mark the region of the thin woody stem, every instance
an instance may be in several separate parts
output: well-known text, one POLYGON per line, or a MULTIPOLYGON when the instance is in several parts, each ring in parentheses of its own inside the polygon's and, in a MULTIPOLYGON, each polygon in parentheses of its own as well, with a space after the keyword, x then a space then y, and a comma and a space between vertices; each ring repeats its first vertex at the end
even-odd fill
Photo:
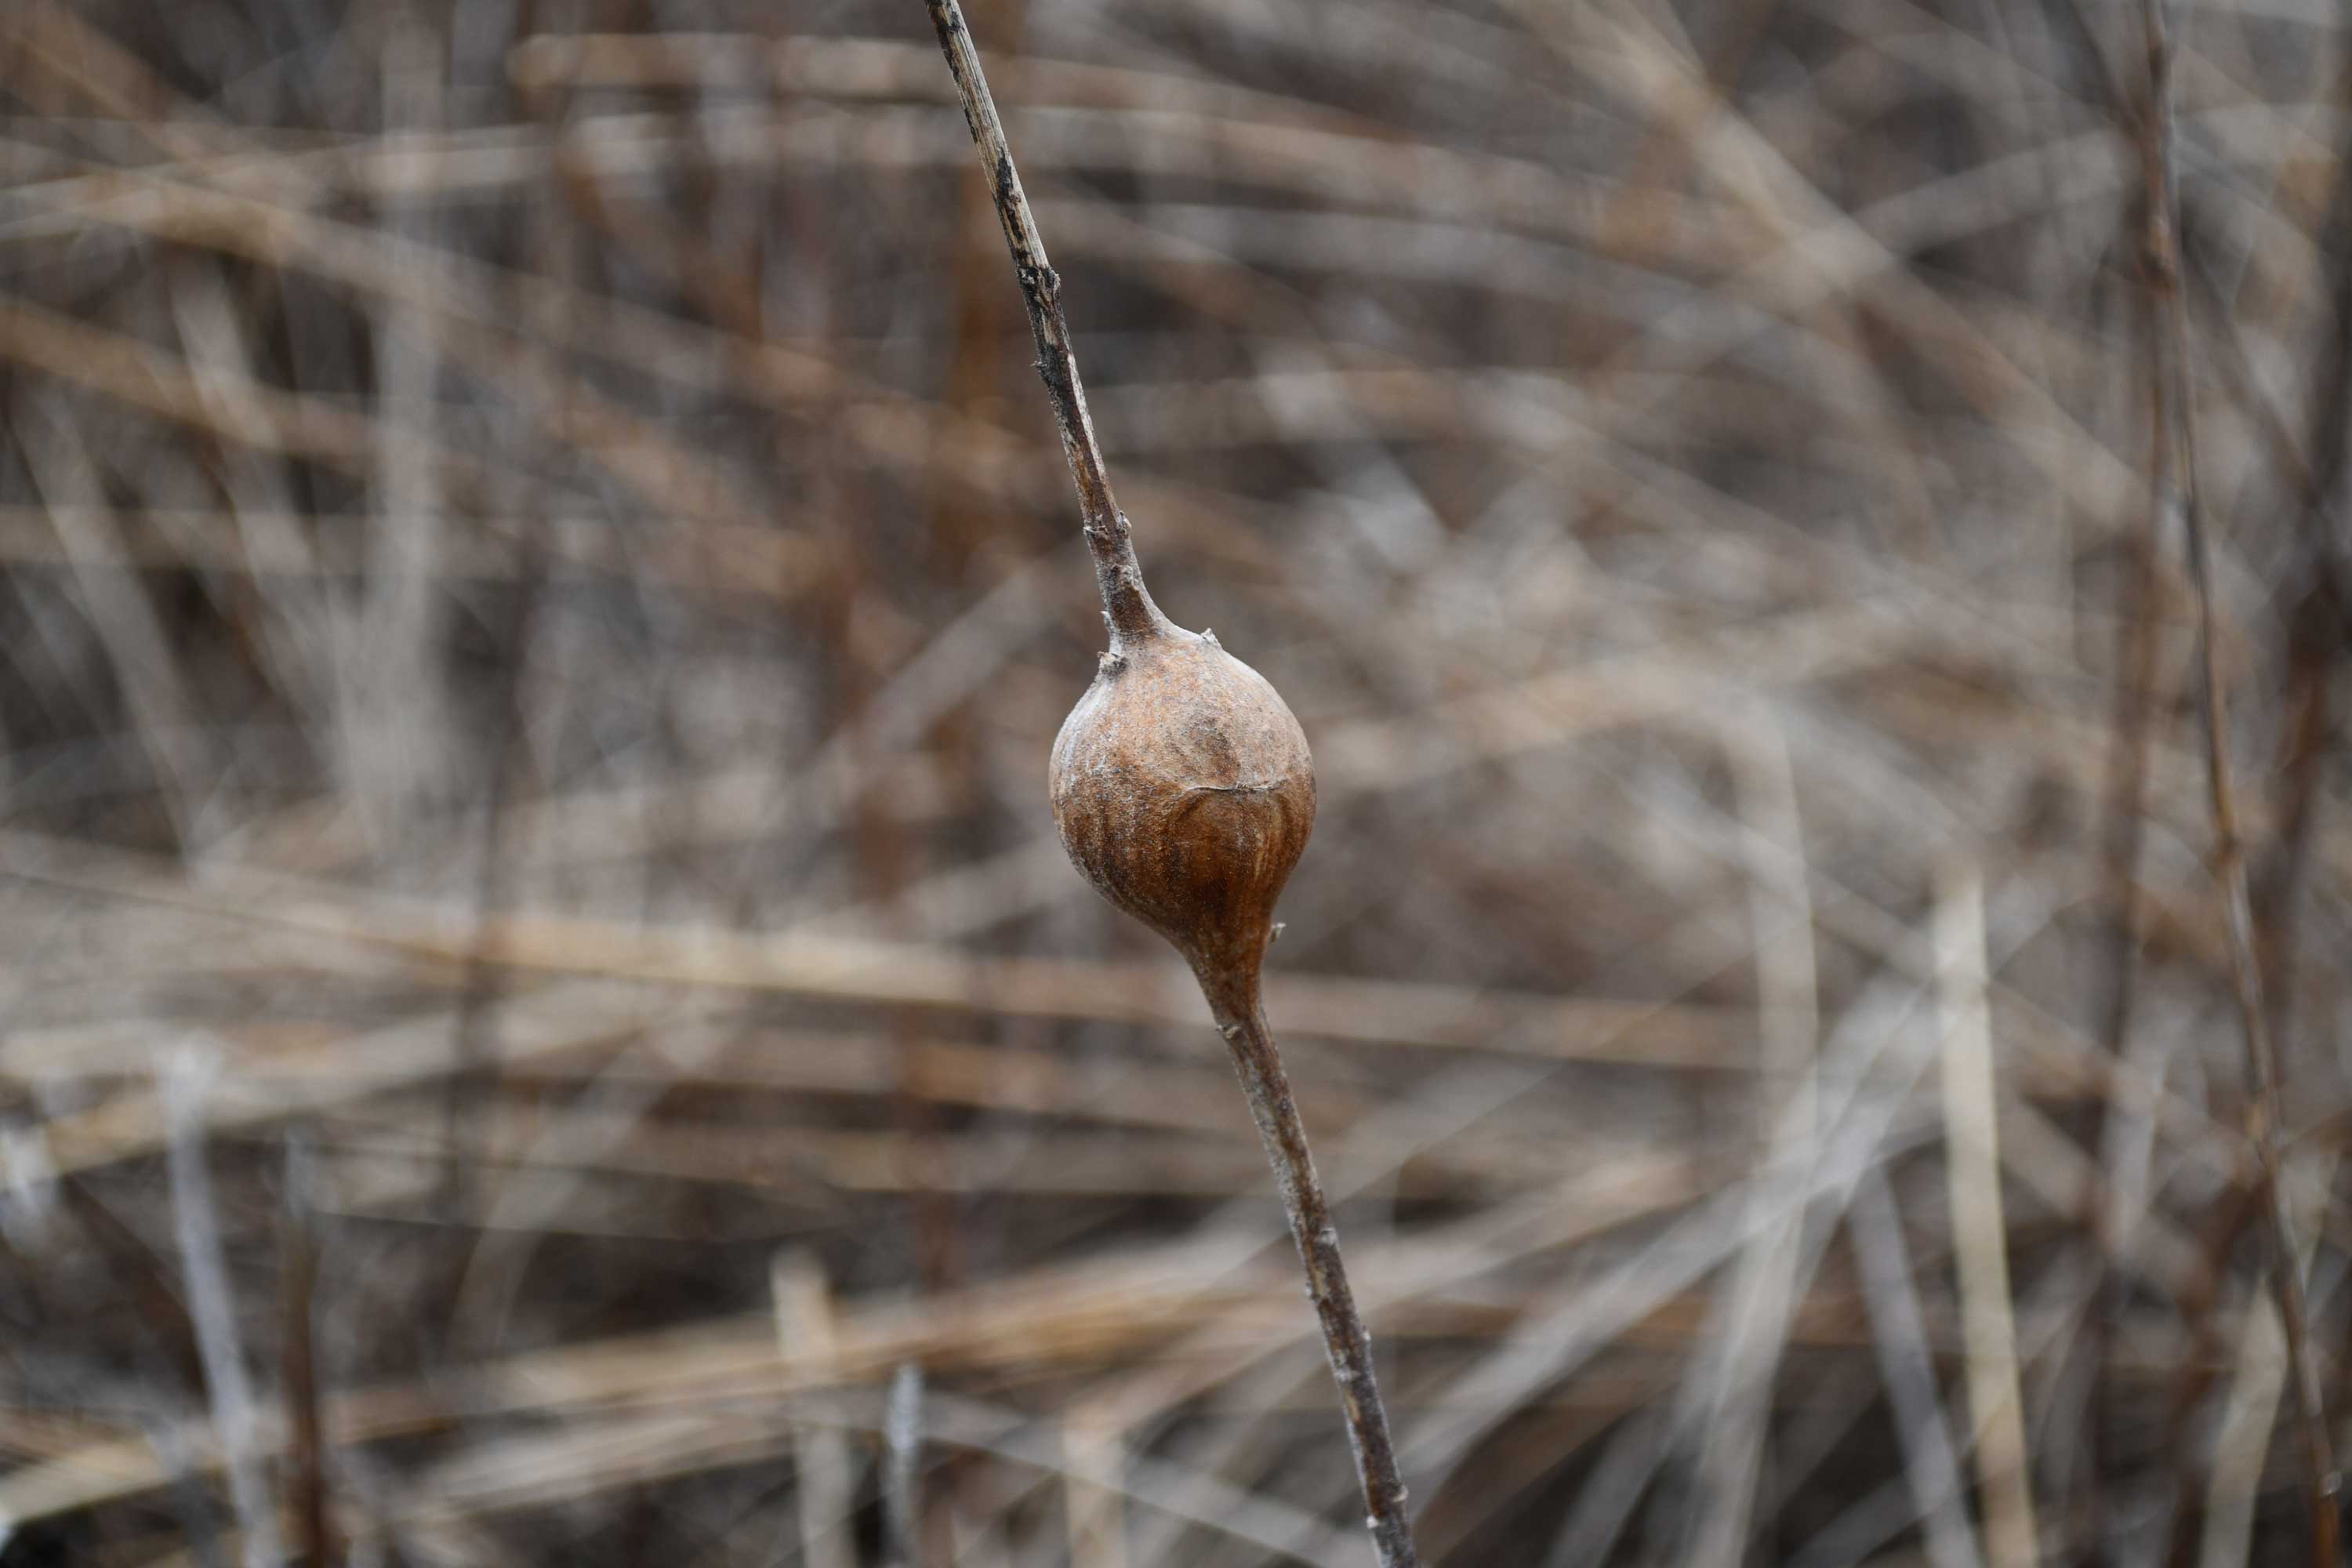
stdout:
POLYGON ((1052 404, 1078 499, 1113 647, 1162 635, 1170 626, 1146 589, 1130 539, 1129 524, 1117 505, 1093 427, 1059 297, 1059 286, 1021 184, 1008 142, 958 0, 926 0, 948 64, 956 83, 991 195, 1003 229, 1038 352, 1037 367, 1052 404))
MULTIPOLYGON (((1201 984, 1228 1046, 1266 1151, 1300 1257, 1340 1398, 1381 1568, 1419 1568, 1388 1423, 1375 1381, 1370 1340, 1349 1289, 1328 1207, 1312 1163, 1303 1125, 1259 1001, 1255 965, 1240 971, 1200 973, 1201 984)), ((1059 281, 1046 256, 958 0, 927 0, 1003 229, 1039 353, 1038 368, 1053 405, 1081 507, 1113 648, 1165 635, 1172 628, 1146 591, 1126 519, 1117 507, 1091 424, 1059 297, 1059 281)))
POLYGON ((2296 1246, 2282 1181, 2280 1074, 2263 998, 2245 865, 2227 754, 2224 687, 2216 642, 2210 551, 2197 479, 2189 328, 2182 288, 2171 93, 2171 49, 2161 0, 2140 0, 2148 63, 2149 100, 2141 130, 2148 245, 2147 271, 2156 310, 2157 374, 2150 379, 2158 507, 2169 500, 2180 510, 2196 604, 2210 805, 2214 834, 2214 870, 2224 894, 2233 982, 2245 1042, 2252 1092, 2248 1131, 2259 1159, 2272 1284, 2287 1350, 2296 1419, 2306 1455, 2313 1563, 2331 1568, 2336 1563, 2340 1478, 2333 1457, 2296 1246))
POLYGON ((1305 1131, 1254 982, 1239 987, 1204 974, 1202 983, 1232 1057, 1268 1157, 1306 1275, 1332 1373, 1338 1386, 1368 1514, 1367 1521, 1382 1568, 1419 1568, 1405 1504, 1406 1497, 1374 1372, 1370 1337, 1353 1299, 1325 1195, 1315 1170, 1305 1131))

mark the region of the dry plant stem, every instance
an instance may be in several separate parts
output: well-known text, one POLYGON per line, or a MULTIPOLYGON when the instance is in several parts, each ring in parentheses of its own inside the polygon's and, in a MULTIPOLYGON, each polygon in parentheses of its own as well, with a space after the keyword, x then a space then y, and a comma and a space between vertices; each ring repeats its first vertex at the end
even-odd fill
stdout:
MULTIPOLYGON (((2321 799, 2319 781, 2336 731, 2333 689, 2338 656, 2347 650, 2347 563, 2339 542, 2336 506, 2352 441, 2352 137, 2340 142, 2336 189, 2322 233, 2322 255, 2334 258, 2336 279, 2329 305, 2333 325, 2315 374, 2302 484, 2305 503, 2300 552, 2308 563, 2294 574, 2303 584, 2288 613, 2285 756, 2279 768, 2274 815, 2278 826, 2270 871, 2254 887, 2255 930, 2263 941, 2265 998, 2274 1033, 2286 1027, 2294 1016, 2298 914, 2321 799)), ((2340 107, 2352 107, 2352 73, 2347 73, 2337 93, 2340 107)))
POLYGON ((1409 1568, 1418 1562, 1405 1506, 1406 1499, 1378 1388, 1370 1340, 1352 1296, 1325 1195, 1315 1170, 1305 1131, 1260 1000, 1256 973, 1219 975, 1204 971, 1199 978, 1232 1057, 1272 1167, 1305 1271, 1335 1381, 1339 1387, 1368 1515, 1367 1523, 1383 1568, 1409 1568))
POLYGON ((2257 1194, 2245 1187, 2225 1194, 2221 1212, 2210 1217, 2199 1239, 2199 1266, 2179 1295, 2189 1350, 2181 1356, 2164 1425, 2164 1448, 2171 1455, 2168 1542, 2164 1561, 2168 1568, 2195 1568, 2201 1542, 2207 1452, 2200 1439, 2197 1414, 2229 1360, 2219 1318, 2220 1300, 2230 1271, 2230 1260, 2247 1228, 2256 1223, 2257 1194))
MULTIPOLYGON (((1339 1392, 1381 1568, 1419 1568, 1394 1450, 1374 1375, 1370 1340, 1348 1284, 1328 1206, 1313 1166, 1306 1133, 1260 1003, 1260 969, 1273 899, 1300 848, 1312 814, 1313 786, 1302 735, 1271 688, 1202 638, 1173 626, 1150 599, 1132 548, 1129 524, 1117 507, 1090 422, 1054 273, 1021 186, 1008 143, 957 0, 927 0, 1006 237, 1038 351, 1038 368, 1053 405, 1081 506, 1111 643, 1104 674, 1115 677, 1130 651, 1139 654, 1130 680, 1142 680, 1198 656, 1214 670, 1192 699, 1267 706, 1279 721, 1244 739, 1244 750, 1271 762, 1294 744, 1297 773, 1286 782, 1233 781, 1206 790, 1210 799, 1235 790, 1286 815, 1294 794, 1304 796, 1297 832, 1260 908, 1245 919, 1239 904, 1210 910, 1199 941, 1157 920, 1150 922, 1188 954, 1234 1063, 1267 1153, 1298 1251, 1339 1392), (1213 932, 1223 917, 1234 917, 1234 928, 1213 932)), ((1151 915, 1097 881, 1107 897, 1148 921, 1151 915)))
POLYGON ((943 51, 960 92, 968 126, 978 147, 991 196, 1002 223, 1039 353, 1037 367, 1051 401, 1082 510, 1085 539, 1092 554, 1114 654, 1127 642, 1162 635, 1171 626, 1149 596, 1131 545, 1129 525, 1117 506, 1094 431, 1059 299, 1059 279, 1051 266, 1024 194, 979 58, 957 0, 926 0, 943 51))
MULTIPOLYGON (((2126 1060, 2133 1018, 2141 918, 2138 875, 2144 833, 2149 721, 2155 704, 2158 520, 2153 517, 2126 534, 2126 573, 2118 598, 2117 675, 2102 842, 2109 921, 2107 949, 2109 988, 2103 1012, 2100 1042, 2112 1061, 2126 1060)), ((2125 1240, 2113 1182, 2099 1182, 2088 1194, 2088 1222, 2098 1279, 2083 1332, 2083 1352, 2091 1372, 2083 1436, 2086 1478, 2083 1526, 2095 1562, 2114 1561, 2107 1532, 2105 1417, 2109 1406, 2109 1356, 2114 1326, 2123 1321, 2129 1295, 2129 1281, 2116 1264, 2125 1240)), ((2103 1101, 2095 1107, 2089 1146, 2105 1153, 2114 1137, 2113 1120, 2130 1113, 2103 1101)))
POLYGON ((2182 518, 2196 601, 2210 804, 2214 833, 2214 872, 2223 890, 2234 987, 2246 1044, 2252 1093, 2248 1131, 2260 1163, 2272 1285, 2286 1344, 2298 1424, 2308 1466, 2313 1563, 2329 1568, 2337 1562, 2339 1477, 2334 1461, 2294 1237, 2281 1176, 2279 1077, 2254 941, 2247 876, 2226 751, 2226 712, 2216 639, 2210 554, 2198 491, 2187 311, 2182 289, 2170 89, 2170 46, 2161 0, 2141 0, 2151 91, 2141 131, 2148 237, 2147 270, 2156 315, 2157 373, 2151 379, 2158 500, 2168 488, 2182 518))
POLYGON ((920 1500, 919 1496, 923 1375, 919 1364, 910 1362, 898 1367, 888 1395, 884 1433, 887 1462, 883 1482, 887 1556, 893 1568, 923 1568, 920 1500))
POLYGON ((315 1356, 315 1291, 319 1260, 314 1212, 310 1191, 312 1179, 310 1155, 299 1140, 289 1140, 286 1152, 283 1206, 282 1303, 286 1320, 283 1371, 289 1425, 290 1512, 295 1532, 295 1561, 304 1568, 329 1568, 335 1555, 325 1464, 326 1447, 315 1356))

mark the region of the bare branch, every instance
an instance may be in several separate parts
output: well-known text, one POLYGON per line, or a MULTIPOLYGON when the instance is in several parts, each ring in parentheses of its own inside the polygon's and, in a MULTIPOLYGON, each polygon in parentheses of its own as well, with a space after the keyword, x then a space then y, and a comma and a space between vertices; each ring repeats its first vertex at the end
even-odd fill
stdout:
POLYGON ((927 0, 944 54, 960 91, 964 110, 1005 236, 1039 353, 1037 367, 1051 401, 1078 497, 1114 651, 1125 641, 1156 637, 1169 626, 1146 588, 1130 541, 1129 524, 1116 502, 1089 415, 1060 299, 1060 282, 1045 254, 979 58, 957 0, 927 0))
POLYGON ((2189 335, 2182 279, 2171 79, 2171 45, 2161 0, 2141 0, 2150 94, 2140 129, 2147 214, 2147 272, 2154 310, 2155 374, 2151 377, 2156 507, 2179 510, 2195 593, 2209 803, 2214 835, 2213 870, 2222 889, 2233 985, 2244 1035, 2251 1094, 2247 1130, 2260 1163, 2272 1285, 2289 1356, 2297 1422, 2308 1463, 2313 1563, 2330 1568, 2337 1562, 2339 1476, 2335 1462, 2282 1173, 2279 1069, 2263 994, 2243 851, 2227 752, 2226 702, 2216 638, 2210 549, 2197 479, 2189 335))

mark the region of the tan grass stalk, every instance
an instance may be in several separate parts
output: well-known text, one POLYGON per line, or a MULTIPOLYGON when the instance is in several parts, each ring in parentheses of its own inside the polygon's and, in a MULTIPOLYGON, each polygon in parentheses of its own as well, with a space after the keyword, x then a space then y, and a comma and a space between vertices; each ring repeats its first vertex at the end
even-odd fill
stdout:
POLYGON ((1966 1345, 1966 1369, 1977 1471, 1984 1494, 1985 1536, 1991 1561, 2016 1568, 2029 1568, 2038 1554, 2000 1187, 2001 1172, 1990 1020, 1986 1003, 1987 971, 1981 872, 1969 865, 1948 871, 1938 890, 1936 915, 1947 1168, 1966 1345))

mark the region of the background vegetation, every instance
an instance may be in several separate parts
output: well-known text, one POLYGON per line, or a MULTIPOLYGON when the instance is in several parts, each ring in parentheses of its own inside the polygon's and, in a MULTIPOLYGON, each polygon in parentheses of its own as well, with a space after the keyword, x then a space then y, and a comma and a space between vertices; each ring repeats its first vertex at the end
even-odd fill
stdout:
MULTIPOLYGON (((1102 638, 1017 296, 921 5, 803 0, 10 0, 0 11, 0 1560, 47 1563, 1078 1564, 1365 1563, 1342 1433, 1264 1163, 1191 979, 1065 864, 1045 804, 1046 749, 1102 638)), ((2157 444, 2140 12, 2111 0, 985 1, 972 17, 1065 291, 1100 429, 1161 605, 1273 678, 1308 730, 1323 797, 1269 991, 1373 1328, 1427 1559, 1456 1564, 2307 1562, 2305 1462, 2262 1268, 2266 1228, 2205 747, 2197 595, 2157 444)), ((2341 729, 2352 244, 2344 16, 2320 0, 2210 0, 2177 20, 2180 277, 2224 717, 2262 991, 2286 1089, 2284 1206, 2303 1248, 2327 1408, 2349 1409, 2352 851, 2341 729)))

